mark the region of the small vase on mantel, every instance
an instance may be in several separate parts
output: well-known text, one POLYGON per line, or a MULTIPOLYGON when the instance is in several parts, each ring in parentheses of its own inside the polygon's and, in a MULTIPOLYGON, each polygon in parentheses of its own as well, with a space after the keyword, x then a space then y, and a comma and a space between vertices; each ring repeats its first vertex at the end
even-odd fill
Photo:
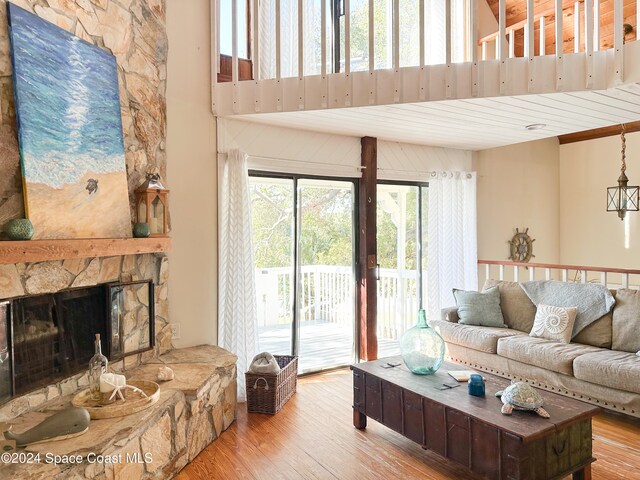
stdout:
POLYGON ((10 240, 18 241, 23 240, 29 240, 33 237, 34 233, 34 228, 31 221, 25 218, 18 219, 13 219, 8 221, 5 226, 4 230, 10 240))
POLYGON ((414 374, 425 375, 434 374, 440 367, 444 359, 445 347, 445 343, 441 336, 432 328, 428 325, 425 310, 420 309, 418 313, 418 324, 404 333, 400 340, 400 347, 403 360, 408 369, 414 374))
POLYGON ((91 400, 99 403, 101 399, 100 386, 100 378, 103 373, 107 373, 108 369, 108 359, 101 353, 101 345, 100 334, 95 334, 95 355, 90 359, 89 366, 89 387, 91 400))

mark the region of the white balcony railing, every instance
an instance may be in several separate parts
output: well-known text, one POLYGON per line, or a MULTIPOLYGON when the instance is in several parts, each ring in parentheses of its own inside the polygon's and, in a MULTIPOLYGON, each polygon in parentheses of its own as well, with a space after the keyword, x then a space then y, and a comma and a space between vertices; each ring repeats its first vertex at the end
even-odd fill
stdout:
POLYGON ((638 68, 625 69, 625 57, 634 62, 638 48, 625 55, 626 47, 636 42, 640 0, 555 0, 554 9, 546 9, 532 0, 522 0, 526 7, 526 20, 508 23, 505 0, 499 0, 496 30, 487 35, 486 21, 482 26, 483 36, 479 38, 480 30, 477 0, 343 0, 344 10, 337 23, 332 20, 329 0, 248 0, 249 25, 243 24, 239 17, 239 6, 245 7, 246 0, 212 0, 212 45, 213 109, 219 115, 333 108, 533 93, 610 88, 636 79, 638 68), (614 48, 609 52, 601 51, 601 37, 612 28, 614 48), (524 45, 521 52, 514 47, 520 31, 524 31, 524 45), (221 4, 230 9, 230 18, 220 19, 221 4), (636 32, 625 39, 625 22, 629 22, 636 32), (226 67, 229 82, 217 84, 219 76, 226 67), (230 54, 221 62, 220 48, 223 42, 230 54), (333 35, 333 24, 340 25, 340 36, 333 35), (240 58, 240 48, 250 56, 251 60, 240 58), (613 10, 605 16, 600 13, 605 8, 613 10), (537 50, 534 34, 540 32, 537 50), (221 42, 221 23, 226 33, 221 42), (571 37, 574 48, 566 47, 571 37), (415 11, 406 9, 409 3, 415 11))
MULTIPOLYGON (((333 323, 354 329, 355 316, 354 279, 351 267, 322 265, 313 265, 301 267, 298 303, 301 324, 308 325, 324 323, 333 323)), ((417 272, 410 270, 380 269, 377 286, 378 298, 377 310, 378 334, 380 338, 396 340, 409 328, 415 324, 419 302, 417 272)), ((261 328, 292 324, 294 282, 291 268, 257 268, 256 273, 256 286, 259 316, 257 325, 261 328)))
POLYGON ((554 280, 577 283, 598 283, 606 286, 611 289, 640 289, 640 270, 570 265, 531 263, 525 263, 501 261, 478 260, 479 287, 488 279, 513 281, 518 282, 540 280, 554 280))

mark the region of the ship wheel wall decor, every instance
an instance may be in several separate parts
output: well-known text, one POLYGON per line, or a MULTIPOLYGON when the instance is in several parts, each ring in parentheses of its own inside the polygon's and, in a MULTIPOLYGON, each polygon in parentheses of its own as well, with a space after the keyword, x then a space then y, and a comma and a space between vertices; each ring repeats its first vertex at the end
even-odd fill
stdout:
POLYGON ((532 257, 536 257, 533 254, 533 243, 535 240, 530 237, 528 233, 528 228, 521 232, 516 227, 516 232, 512 239, 508 242, 510 245, 510 254, 509 259, 515 262, 525 263, 530 261, 532 257))

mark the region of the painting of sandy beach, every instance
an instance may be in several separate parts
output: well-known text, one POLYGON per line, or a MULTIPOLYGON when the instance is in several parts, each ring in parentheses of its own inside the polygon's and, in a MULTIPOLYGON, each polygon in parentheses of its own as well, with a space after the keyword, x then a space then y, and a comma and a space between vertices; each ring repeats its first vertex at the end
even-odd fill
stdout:
POLYGON ((111 54, 12 4, 7 2, 10 29, 11 51, 18 131, 26 210, 35 230, 34 239, 75 238, 115 238, 131 236, 131 227, 116 62, 111 54))

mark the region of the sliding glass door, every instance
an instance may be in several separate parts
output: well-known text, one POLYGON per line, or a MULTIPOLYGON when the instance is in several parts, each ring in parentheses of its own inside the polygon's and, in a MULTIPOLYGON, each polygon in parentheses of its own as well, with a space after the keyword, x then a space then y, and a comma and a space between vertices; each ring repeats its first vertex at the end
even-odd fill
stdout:
POLYGON ((377 189, 377 252, 379 267, 377 290, 377 329, 379 357, 400 354, 398 340, 404 332, 415 324, 418 310, 425 307, 425 297, 423 274, 426 270, 427 186, 418 184, 379 183, 377 189))
POLYGON ((252 215, 253 239, 256 273, 255 272, 259 339, 259 347, 261 351, 267 351, 273 354, 290 355, 292 348, 292 327, 295 290, 294 263, 294 243, 295 235, 294 212, 294 183, 293 179, 276 178, 250 177, 250 184, 252 215))
POLYGON ((263 176, 255 174, 250 177, 252 201, 260 350, 278 354, 295 354, 299 356, 299 372, 304 373, 349 364, 354 360, 355 344, 354 216, 355 184, 351 181, 317 178, 263 176))

